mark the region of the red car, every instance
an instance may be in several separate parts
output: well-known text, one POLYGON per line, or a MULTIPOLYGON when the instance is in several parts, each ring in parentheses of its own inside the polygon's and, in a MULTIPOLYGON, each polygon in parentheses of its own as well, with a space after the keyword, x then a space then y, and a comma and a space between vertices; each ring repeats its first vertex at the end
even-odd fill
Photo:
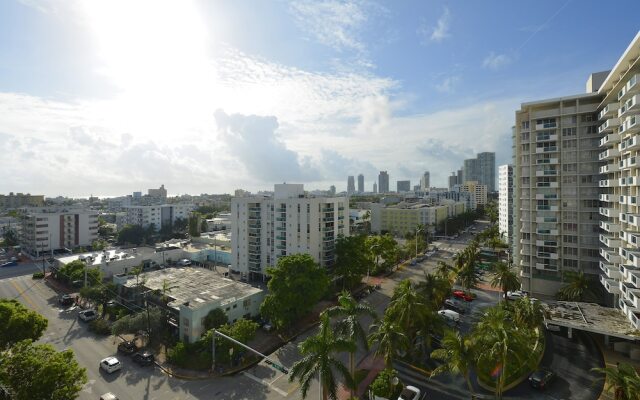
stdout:
POLYGON ((452 294, 453 294, 453 296, 459 299, 469 302, 473 301, 473 297, 472 297, 464 292, 465 291, 458 290, 454 290, 452 294))

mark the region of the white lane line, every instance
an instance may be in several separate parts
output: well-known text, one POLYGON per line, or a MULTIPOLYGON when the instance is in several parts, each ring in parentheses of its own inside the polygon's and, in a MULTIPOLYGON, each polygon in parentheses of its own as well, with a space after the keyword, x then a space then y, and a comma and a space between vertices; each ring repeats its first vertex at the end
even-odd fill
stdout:
POLYGON ((287 397, 288 394, 284 391, 274 386, 271 386, 268 381, 259 378, 251 374, 246 372, 242 372, 243 375, 247 377, 272 389, 284 397, 287 397))

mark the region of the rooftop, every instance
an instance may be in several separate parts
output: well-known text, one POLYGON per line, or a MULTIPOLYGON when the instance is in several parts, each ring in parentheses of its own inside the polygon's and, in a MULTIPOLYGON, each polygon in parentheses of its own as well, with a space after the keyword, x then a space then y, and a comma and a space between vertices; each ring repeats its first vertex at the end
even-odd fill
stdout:
POLYGON ((105 262, 118 260, 131 259, 139 257, 144 257, 155 253, 155 249, 148 247, 137 247, 139 248, 123 249, 119 249, 119 248, 93 252, 89 252, 80 254, 75 254, 59 257, 57 258, 60 263, 66 264, 76 260, 83 259, 88 266, 97 266, 101 265, 104 259, 105 262))
MULTIPOLYGON (((261 289, 223 277, 216 272, 201 268, 184 267, 186 268, 169 268, 162 270, 146 272, 140 275, 140 280, 144 281, 144 286, 151 290, 162 290, 164 280, 174 287, 168 295, 174 299, 167 304, 177 309, 181 305, 185 305, 191 308, 197 308, 211 302, 215 302, 223 306, 228 303, 244 298, 262 291, 261 289)), ((130 277, 123 286, 132 287, 136 284, 136 277, 130 277)))
POLYGON ((556 301, 547 301, 542 304, 548 312, 545 318, 545 322, 561 326, 633 340, 640 340, 640 332, 632 327, 631 323, 619 309, 606 307, 591 303, 556 301))

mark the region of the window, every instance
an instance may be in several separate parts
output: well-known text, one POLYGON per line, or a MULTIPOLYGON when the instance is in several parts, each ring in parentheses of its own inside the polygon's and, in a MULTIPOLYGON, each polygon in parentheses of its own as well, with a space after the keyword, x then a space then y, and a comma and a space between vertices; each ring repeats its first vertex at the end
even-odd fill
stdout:
POLYGON ((597 115, 595 114, 585 114, 581 116, 581 121, 584 122, 590 122, 597 121, 597 115))
POLYGON ((521 124, 522 129, 529 129, 529 121, 522 121, 521 124))
POLYGON ((575 136, 577 132, 577 130, 574 126, 573 128, 563 128, 562 131, 562 135, 563 137, 568 136, 575 136))

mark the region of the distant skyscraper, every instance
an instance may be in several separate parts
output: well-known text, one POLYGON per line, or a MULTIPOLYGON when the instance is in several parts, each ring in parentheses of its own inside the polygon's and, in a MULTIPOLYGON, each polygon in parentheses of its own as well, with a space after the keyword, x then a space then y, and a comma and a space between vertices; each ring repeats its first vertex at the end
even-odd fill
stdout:
POLYGON ((448 186, 451 191, 454 187, 454 186, 458 184, 458 178, 455 172, 452 172, 452 175, 449 177, 448 182, 448 186))
POLYGON ((387 172, 388 171, 380 171, 378 179, 378 185, 379 193, 389 193, 389 176, 387 172))
POLYGON ((463 169, 459 169, 457 172, 457 184, 461 185, 462 183, 463 185, 463 169))
POLYGON ((428 191, 428 190, 430 187, 430 175, 429 171, 425 171, 420 180, 420 189, 423 191, 428 191))
POLYGON ((373 183, 373 193, 378 193, 378 187, 376 183, 373 183))
POLYGON ((468 181, 479 181, 479 173, 478 162, 476 158, 468 159, 464 160, 463 175, 463 182, 460 183, 463 184, 468 181))
POLYGON ((486 185, 488 192, 495 192, 495 172, 496 168, 495 163, 495 152, 484 152, 477 155, 478 177, 478 181, 482 184, 486 185))
POLYGON ((359 174, 358 177, 358 192, 360 193, 364 193, 364 178, 363 174, 359 174))
POLYGON ((333 185, 331 185, 329 191, 330 195, 333 196, 335 195, 336 191, 336 187, 333 185))
POLYGON ((403 180, 401 181, 397 181, 397 191, 398 193, 409 192, 411 189, 410 181, 408 180, 403 180))
POLYGON ((355 185, 354 176, 348 176, 347 190, 347 194, 349 195, 355 193, 355 185))

